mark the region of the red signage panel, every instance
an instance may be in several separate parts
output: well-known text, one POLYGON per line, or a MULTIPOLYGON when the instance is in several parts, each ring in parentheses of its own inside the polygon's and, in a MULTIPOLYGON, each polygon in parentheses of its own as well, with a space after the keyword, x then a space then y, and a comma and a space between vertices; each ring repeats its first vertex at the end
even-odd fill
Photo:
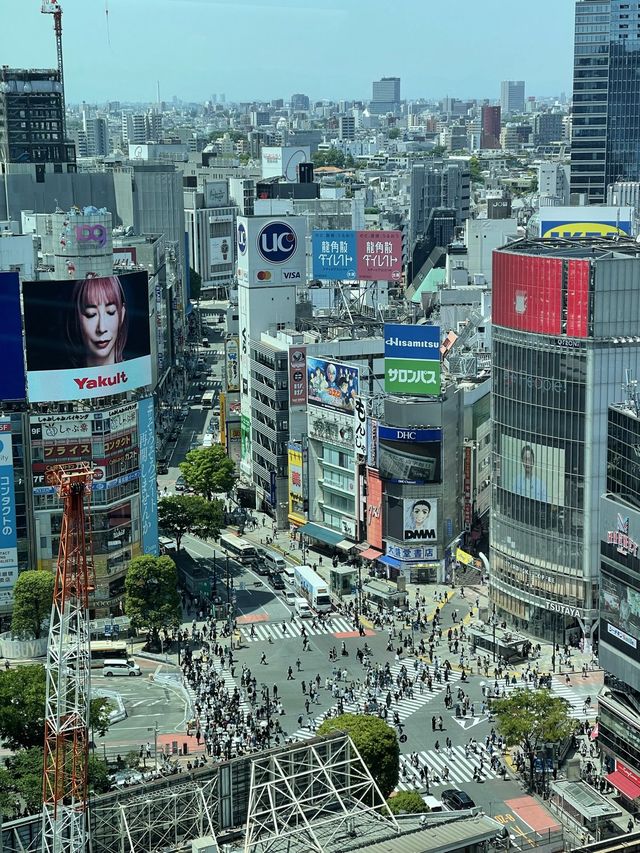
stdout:
POLYGON ((402 279, 402 233, 398 231, 357 231, 356 236, 357 268, 357 278, 364 280, 397 281, 402 279))
POLYGON ((371 546, 381 551, 383 547, 382 524, 382 482, 377 471, 367 467, 367 507, 366 511, 367 529, 367 540, 371 546))
POLYGON ((493 255, 493 322, 498 325, 522 331, 557 336, 562 335, 562 259, 535 256, 496 251, 493 255))
POLYGON ((588 336, 590 263, 588 260, 569 260, 568 265, 567 319, 566 336, 584 338, 588 336))

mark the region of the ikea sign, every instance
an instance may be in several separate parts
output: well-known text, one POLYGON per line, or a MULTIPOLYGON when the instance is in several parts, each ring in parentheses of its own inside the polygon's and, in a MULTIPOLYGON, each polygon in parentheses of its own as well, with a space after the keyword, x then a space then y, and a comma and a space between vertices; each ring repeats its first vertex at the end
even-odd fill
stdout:
POLYGON ((628 206, 621 207, 593 205, 589 206, 559 207, 543 208, 540 212, 540 237, 545 238, 567 239, 633 237, 633 208, 628 206))

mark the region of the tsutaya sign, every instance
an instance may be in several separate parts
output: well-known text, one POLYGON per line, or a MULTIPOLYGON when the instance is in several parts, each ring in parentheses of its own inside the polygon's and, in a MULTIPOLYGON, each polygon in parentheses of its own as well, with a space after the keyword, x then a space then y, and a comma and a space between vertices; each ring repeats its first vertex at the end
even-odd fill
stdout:
POLYGON ((614 531, 608 531, 607 536, 607 540, 608 544, 615 545, 617 550, 620 555, 638 557, 638 551, 639 543, 629 536, 629 529, 630 521, 629 516, 624 516, 618 512, 617 517, 617 529, 614 531))
POLYGON ((552 612, 556 612, 566 616, 571 616, 580 619, 584 617, 581 608, 563 604, 559 602, 549 602, 549 610, 552 612))

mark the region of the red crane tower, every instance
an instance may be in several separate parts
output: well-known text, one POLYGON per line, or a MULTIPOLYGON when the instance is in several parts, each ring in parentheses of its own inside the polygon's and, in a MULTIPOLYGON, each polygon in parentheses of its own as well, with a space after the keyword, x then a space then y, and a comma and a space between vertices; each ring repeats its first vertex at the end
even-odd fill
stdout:
POLYGON ((92 469, 84 463, 71 463, 53 467, 47 474, 47 481, 56 486, 63 505, 63 513, 47 653, 42 842, 43 853, 86 853, 88 837, 87 812, 90 686, 90 655, 89 594, 95 587, 93 563, 91 556, 91 538, 89 504, 93 477, 92 469))
POLYGON ((66 139, 66 112, 64 82, 63 54, 62 45, 62 9, 59 3, 51 0, 42 0, 41 12, 44 14, 52 14, 54 17, 54 29, 56 41, 57 61, 57 65, 60 79, 62 94, 62 135, 63 143, 66 139))

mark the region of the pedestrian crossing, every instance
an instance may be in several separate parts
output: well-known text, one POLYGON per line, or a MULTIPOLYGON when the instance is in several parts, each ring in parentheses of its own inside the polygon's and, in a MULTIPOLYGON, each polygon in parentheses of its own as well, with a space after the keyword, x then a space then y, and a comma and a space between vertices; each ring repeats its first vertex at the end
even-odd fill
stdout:
POLYGON ((321 623, 312 624, 312 620, 307 619, 303 622, 298 620, 293 621, 264 623, 256 623, 240 626, 240 632, 244 641, 251 643, 272 640, 277 640, 297 638, 301 638, 303 627, 307 636, 322 635, 353 632, 357 630, 352 620, 342 616, 332 616, 321 623))
MULTIPOLYGON (((401 723, 405 722, 407 718, 431 702, 433 698, 446 689, 447 684, 453 685, 461 678, 461 673, 452 670, 449 674, 449 681, 445 682, 443 677, 441 684, 434 680, 432 692, 425 683, 423 693, 420 694, 418 684, 414 688, 413 698, 402 698, 396 703, 393 698, 389 711, 389 723, 393 718, 393 713, 397 711, 401 723)), ((292 741, 307 740, 315 736, 318 727, 330 716, 334 716, 338 704, 337 702, 327 711, 313 719, 307 715, 307 723, 289 736, 292 741)), ((343 713, 364 713, 364 707, 367 690, 363 689, 355 697, 353 702, 343 701, 343 713)), ((390 669, 394 681, 404 665, 412 677, 414 676, 413 659, 408 659, 394 663, 390 669)), ((384 689, 379 699, 379 704, 384 702, 388 690, 384 689)), ((376 715, 376 709, 369 712, 376 715)), ((391 692, 393 697, 393 688, 391 692)))
POLYGON ((422 768, 430 781, 430 788, 439 787, 445 788, 472 782, 475 769, 479 771, 483 780, 497 779, 499 774, 491 768, 489 754, 483 744, 477 744, 477 753, 470 751, 466 755, 463 745, 453 746, 450 751, 442 748, 438 751, 432 749, 418 752, 418 768, 411 763, 409 755, 400 755, 400 775, 397 790, 406 791, 424 788, 425 784, 419 774, 422 768), (447 771, 448 767, 448 780, 446 779, 447 771))
MULTIPOLYGON (((571 718, 583 721, 590 719, 594 719, 598 712, 597 698, 592 700, 590 705, 585 706, 586 695, 578 692, 569 684, 557 681, 552 679, 551 694, 565 699, 569 705, 569 715, 571 718)), ((503 681, 499 681, 500 691, 500 697, 502 697, 504 691, 507 695, 517 689, 534 689, 533 683, 519 680, 515 684, 511 683, 507 684, 503 681)), ((493 690, 493 682, 489 685, 493 690)))
MULTIPOLYGON (((221 677, 230 696, 237 686, 236 681, 232 676, 230 670, 226 667, 222 668, 219 659, 214 659, 213 666, 217 674, 221 677)), ((197 695, 190 683, 185 678, 184 683, 184 687, 188 696, 192 714, 196 715, 195 707, 198 700, 197 695)), ((243 690, 240 690, 241 699, 240 704, 240 708, 245 714, 251 711, 251 706, 246 700, 242 698, 244 694, 243 690)))

